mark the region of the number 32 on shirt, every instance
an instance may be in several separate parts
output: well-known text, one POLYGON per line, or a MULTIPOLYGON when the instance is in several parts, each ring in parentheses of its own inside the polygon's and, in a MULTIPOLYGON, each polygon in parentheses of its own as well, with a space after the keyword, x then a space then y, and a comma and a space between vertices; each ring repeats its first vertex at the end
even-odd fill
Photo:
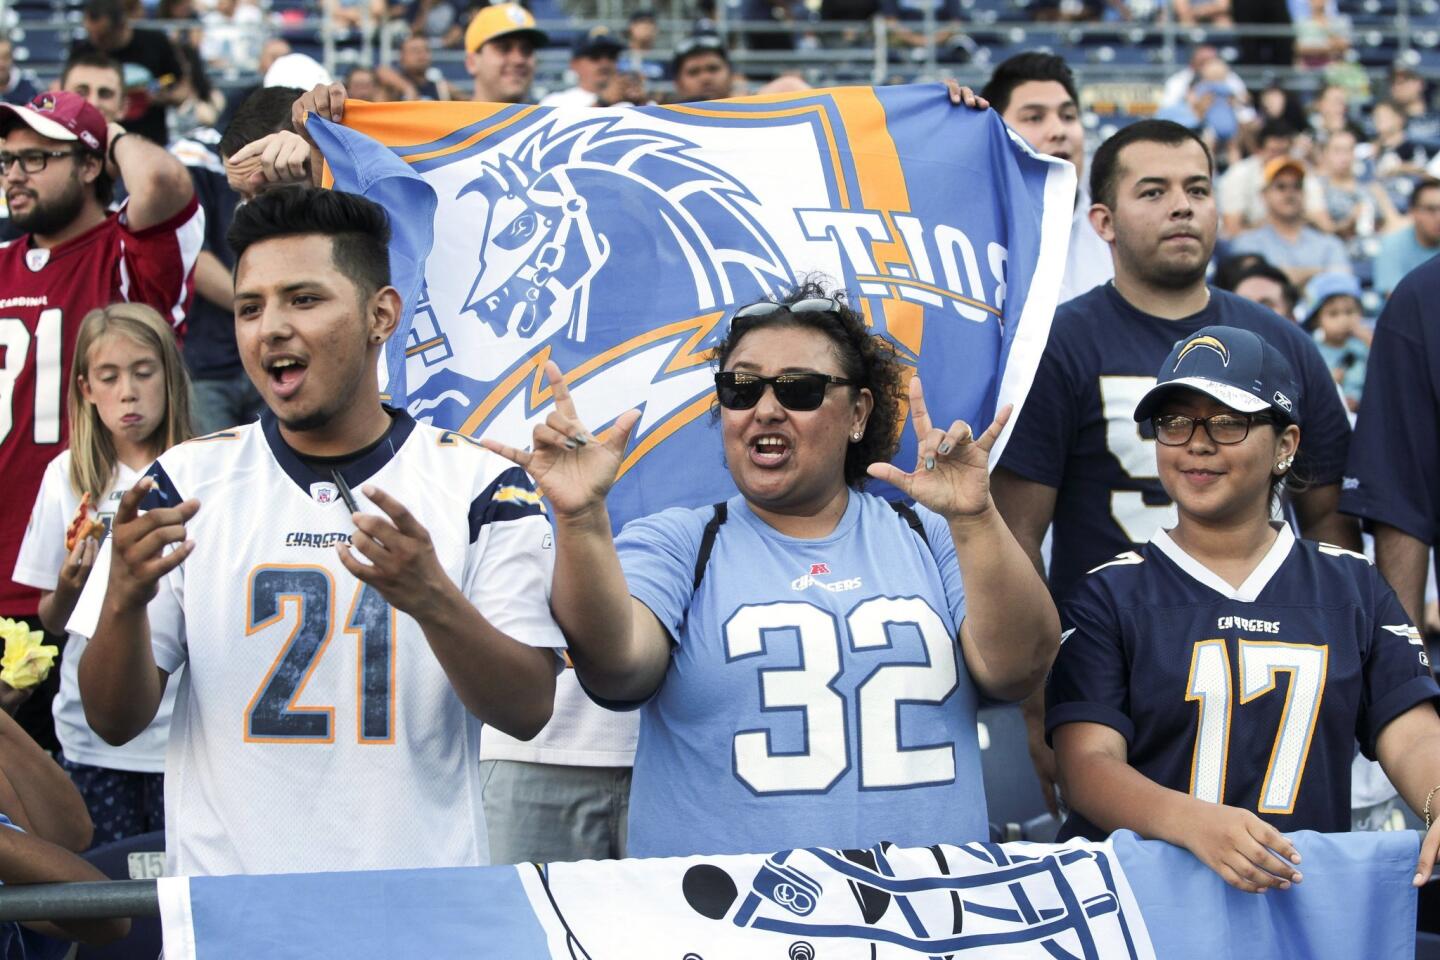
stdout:
POLYGON ((834 686, 844 669, 866 670, 866 654, 892 648, 891 628, 903 625, 918 630, 926 652, 925 663, 888 663, 873 667, 854 689, 860 788, 888 789, 952 782, 955 778, 954 744, 900 748, 900 704, 941 704, 957 687, 956 641, 941 618, 924 599, 877 597, 858 604, 845 619, 844 630, 852 656, 842 665, 840 625, 831 613, 808 602, 794 601, 741 607, 723 626, 727 662, 742 662, 766 653, 767 634, 794 634, 800 651, 800 666, 759 670, 761 711, 803 711, 805 749, 797 753, 772 753, 769 732, 763 729, 738 732, 733 741, 734 774, 755 794, 826 792, 847 772, 851 764, 847 726, 850 706, 834 686))

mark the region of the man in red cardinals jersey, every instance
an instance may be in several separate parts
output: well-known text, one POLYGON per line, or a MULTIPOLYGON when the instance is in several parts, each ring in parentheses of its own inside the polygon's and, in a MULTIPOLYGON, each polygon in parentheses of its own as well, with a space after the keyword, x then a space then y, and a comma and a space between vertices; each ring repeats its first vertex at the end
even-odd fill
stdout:
POLYGON ((0 104, 0 177, 12 222, 27 234, 0 246, 0 434, 0 473, 8 493, 0 518, 0 616, 35 620, 39 594, 9 580, 28 515, 46 464, 65 446, 68 432, 63 400, 79 324, 89 310, 122 300, 147 303, 180 325, 189 302, 194 261, 203 241, 203 221, 186 168, 164 149, 107 121, 82 96, 67 92, 43 93, 24 106, 0 104), (129 191, 129 201, 115 213, 107 211, 114 179, 122 177, 129 191))

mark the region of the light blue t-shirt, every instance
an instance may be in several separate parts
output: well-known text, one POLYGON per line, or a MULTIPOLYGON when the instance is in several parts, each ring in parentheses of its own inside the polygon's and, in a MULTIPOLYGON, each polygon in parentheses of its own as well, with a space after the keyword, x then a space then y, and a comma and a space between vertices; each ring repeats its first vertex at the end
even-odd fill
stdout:
POLYGON ((1263 256, 1268 263, 1280 269, 1294 268, 1301 269, 1314 268, 1329 272, 1353 273, 1343 242, 1336 237, 1308 227, 1303 227, 1296 241, 1291 242, 1282 237, 1271 225, 1266 224, 1252 230, 1239 234, 1231 245, 1231 254, 1253 253, 1263 256))
POLYGON ((1343 345, 1335 346, 1328 343, 1321 337, 1317 335, 1316 340, 1317 347, 1327 366, 1334 370, 1344 369, 1344 373, 1339 381, 1342 391, 1348 400, 1358 404, 1361 398, 1365 380, 1369 348, 1364 342, 1355 337, 1349 337, 1343 345))
POLYGON ((1404 276, 1439 253, 1440 248, 1423 246, 1417 241, 1413 225, 1388 234, 1383 238, 1374 262, 1374 287, 1388 296, 1404 276))
POLYGON ((854 492, 833 534, 813 541, 784 536, 758 518, 739 495, 731 499, 697 591, 693 585, 695 563, 713 507, 668 510, 627 524, 616 542, 630 592, 654 613, 675 639, 670 668, 658 692, 643 705, 630 802, 628 853, 637 857, 764 852, 811 846, 859 848, 887 839, 904 846, 984 840, 988 829, 977 738, 977 694, 955 640, 966 607, 953 541, 943 518, 917 507, 929 544, 882 499, 854 492))

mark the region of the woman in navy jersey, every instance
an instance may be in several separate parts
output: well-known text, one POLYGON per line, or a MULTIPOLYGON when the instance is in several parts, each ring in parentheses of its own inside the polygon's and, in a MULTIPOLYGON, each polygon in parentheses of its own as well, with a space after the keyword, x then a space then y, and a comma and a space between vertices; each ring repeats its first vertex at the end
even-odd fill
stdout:
MULTIPOLYGON (((1302 400, 1294 374, 1282 354, 1249 330, 1212 325, 1176 344, 1134 418, 1155 432, 1159 477, 1178 507, 1178 524, 1083 577, 1062 613, 1066 635, 1048 686, 1046 725, 1071 813, 1060 835, 1098 837, 1122 828, 1185 847, 1233 886, 1253 893, 1302 881, 1301 853, 1282 832, 1349 830, 1350 769, 1356 741, 1367 756, 1377 758, 1406 801, 1431 824, 1440 812, 1440 691, 1431 675, 1420 638, 1392 591, 1364 555, 1299 539, 1271 517, 1300 445, 1302 400)), ((1438 824, 1425 838, 1414 881, 1428 880, 1440 841, 1438 824)))

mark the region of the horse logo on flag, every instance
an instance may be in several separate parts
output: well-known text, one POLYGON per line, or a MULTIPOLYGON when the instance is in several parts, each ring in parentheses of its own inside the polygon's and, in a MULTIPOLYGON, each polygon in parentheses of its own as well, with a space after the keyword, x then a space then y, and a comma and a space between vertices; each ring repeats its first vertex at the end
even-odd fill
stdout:
POLYGON ((760 202, 742 181, 699 156, 697 143, 664 131, 622 127, 616 117, 582 118, 553 116, 466 165, 479 172, 456 190, 453 210, 462 211, 474 254, 461 294, 456 260, 447 260, 444 275, 427 277, 426 297, 409 340, 423 361, 443 359, 443 375, 424 379, 410 391, 411 412, 428 413, 452 399, 461 377, 465 396, 483 395, 502 422, 519 412, 500 402, 516 398, 512 382, 493 382, 547 344, 608 353, 613 413, 646 403, 651 407, 642 428, 657 425, 709 386, 696 377, 661 410, 650 388, 663 372, 650 348, 661 342, 672 347, 686 338, 660 334, 615 344, 590 322, 596 307, 628 304, 638 313, 676 319, 707 317, 709 328, 731 303, 781 293, 793 280, 792 269, 757 213, 760 202), (459 309, 441 321, 432 308, 438 285, 443 283, 459 309), (635 376, 649 359, 649 377, 635 376), (664 283, 656 282, 655 271, 664 266, 664 283))
POLYGON ((632 298, 650 259, 651 244, 671 245, 689 266, 689 282, 674 294, 673 315, 701 312, 733 301, 738 279, 749 288, 776 289, 790 281, 790 271, 773 240, 752 213, 755 197, 731 176, 695 155, 696 144, 654 131, 617 128, 617 117, 567 123, 554 119, 524 138, 518 147, 482 164, 482 174, 459 191, 458 200, 475 193, 486 200, 477 271, 463 307, 502 337, 508 334, 525 341, 559 331, 570 340, 584 341, 591 298, 632 298), (711 237, 725 237, 730 245, 716 247, 711 237))

